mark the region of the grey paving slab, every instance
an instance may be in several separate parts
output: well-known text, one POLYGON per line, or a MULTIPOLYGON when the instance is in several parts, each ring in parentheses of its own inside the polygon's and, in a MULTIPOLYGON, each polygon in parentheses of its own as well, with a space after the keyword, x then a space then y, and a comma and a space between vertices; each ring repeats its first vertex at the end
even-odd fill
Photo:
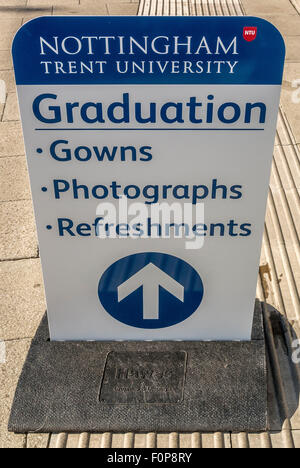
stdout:
POLYGON ((65 5, 54 6, 53 13, 55 15, 91 15, 102 15, 104 16, 108 14, 108 10, 105 2, 100 1, 98 5, 97 4, 85 5, 76 6, 68 5, 68 4, 64 6, 65 5))
POLYGON ((22 130, 20 122, 0 122, 0 158, 3 157, 22 155, 25 153, 22 130))
POLYGON ((292 5, 293 5, 297 12, 300 14, 300 0, 290 0, 292 5))
POLYGON ((14 395, 14 391, 30 344, 30 340, 19 340, 15 341, 6 342, 6 364, 0 364, 0 386, 1 390, 0 395, 0 448, 24 448, 26 441, 25 435, 17 435, 7 432, 7 424, 14 395))
POLYGON ((298 448, 300 447, 300 431, 298 430, 294 430, 296 431, 292 431, 293 440, 294 444, 295 447, 298 448))
POLYGON ((138 10, 138 4, 132 3, 127 3, 123 2, 125 3, 108 3, 107 5, 109 14, 118 16, 125 15, 136 15, 138 10))
POLYGON ((0 202, 0 261, 7 260, 14 260, 26 258, 33 258, 38 256, 38 250, 34 217, 31 200, 26 201, 0 202))
POLYGON ((286 192, 294 188, 300 189, 300 169, 299 165, 300 155, 297 146, 290 145, 283 147, 276 147, 274 153, 274 159, 280 176, 279 178, 277 173, 276 181, 270 183, 272 189, 280 189, 282 186, 286 192))
POLYGON ((6 7, 7 6, 12 6, 21 7, 19 6, 25 7, 26 5, 26 1, 28 0, 0 0, 0 6, 6 7))
POLYGON ((174 432, 172 433, 126 433, 80 434, 52 434, 49 441, 49 448, 137 448, 180 449, 196 448, 213 449, 231 449, 231 436, 227 433, 208 433, 204 434, 199 432, 193 433, 181 434, 174 432))
POLYGON ((10 262, 0 262, 0 314, 1 318, 0 327, 0 339, 8 340, 12 340, 20 338, 28 338, 33 337, 38 326, 46 310, 42 273, 39 259, 29 259, 10 262))
MULTIPOLYGON (((230 434, 224 433, 216 433, 214 434, 200 434, 200 444, 201 444, 199 448, 214 449, 219 449, 223 448, 227 449, 231 448, 231 438, 230 434)), ((193 446, 193 442, 192 440, 192 444, 193 446)))
POLYGON ((286 147, 279 146, 275 148, 274 153, 274 162, 276 165, 276 181, 272 177, 270 184, 271 187, 274 192, 278 191, 283 188, 287 192, 295 188, 300 188, 299 173, 300 170, 299 165, 299 152, 297 146, 284 146, 286 147), (278 171, 280 174, 280 179, 278 176, 278 171))
MULTIPOLYGON (((9 32, 14 33, 21 25, 21 20, 17 18, 6 18, 0 17, 0 22, 1 32, 9 32)), ((3 6, 2 9, 4 9, 3 6)))
MULTIPOLYGON (((22 24, 26 24, 25 23, 30 21, 38 17, 43 16, 51 16, 53 13, 53 7, 50 9, 45 11, 43 14, 39 13, 36 14, 34 8, 28 15, 23 17, 22 20, 22 24)), ((39 11, 38 9, 37 11, 39 11)))
POLYGON ((120 1, 112 0, 80 0, 80 6, 85 7, 92 7, 96 8, 99 6, 114 3, 120 3, 118 4, 127 3, 139 3, 139 0, 118 0, 120 1))
POLYGON ((11 70, 13 67, 11 55, 11 52, 8 50, 0 50, 0 71, 5 70, 11 70))
POLYGON ((286 49, 286 62, 290 62, 294 63, 296 62, 300 63, 300 36, 285 36, 284 39, 285 39, 286 49))
POLYGON ((6 89, 7 93, 11 93, 16 91, 16 88, 14 75, 13 70, 4 70, 0 71, 0 80, 2 80, 4 81, 6 85, 6 89))
POLYGON ((22 20, 22 18, 28 18, 37 17, 45 15, 51 15, 52 11, 52 5, 51 7, 41 4, 41 7, 28 7, 16 6, 18 7, 12 6, 0 6, 0 15, 2 19, 18 19, 22 20))
POLYGON ((275 14, 279 13, 286 14, 294 14, 295 10, 289 0, 242 0, 243 7, 247 15, 258 16, 262 14, 275 14))
POLYGON ((15 93, 8 93, 7 97, 3 116, 2 121, 16 121, 20 120, 19 108, 18 103, 17 94, 15 93))
POLYGON ((281 98, 281 104, 290 126, 296 141, 296 143, 300 143, 300 63, 287 63, 285 69, 284 80, 281 98))
POLYGON ((16 31, 18 30, 22 23, 22 22, 21 18, 4 18, 4 11, 0 6, 0 32, 1 30, 0 39, 0 50, 5 50, 10 51, 11 47, 11 44, 16 31))
MULTIPOLYGON (((289 123, 285 117, 284 111, 283 111, 282 107, 280 107, 278 120, 277 123, 277 128, 275 142, 275 146, 279 146, 277 145, 283 146, 296 145, 296 141, 294 136, 291 132, 289 123)), ((287 83, 284 83, 283 86, 287 85, 287 83)))
POLYGON ((27 9, 40 8, 48 8, 54 6, 60 5, 63 3, 64 5, 68 5, 79 6, 80 2, 79 0, 32 0, 28 0, 27 3, 27 9))
POLYGON ((0 102, 0 122, 1 120, 3 115, 4 109, 4 104, 0 102))
POLYGON ((256 449, 267 448, 280 449, 287 448, 287 443, 288 433, 284 432, 277 431, 263 434, 247 434, 243 433, 237 434, 232 434, 232 448, 237 449, 255 448, 256 449))
POLYGON ((27 167, 25 158, 22 156, 16 156, 18 157, 0 158, 0 172, 1 176, 0 193, 0 202, 7 201, 26 200, 31 200, 31 194, 29 185, 29 181, 27 167))
POLYGON ((282 13, 278 14, 258 15, 262 18, 270 22, 285 36, 300 36, 300 18, 299 14, 295 12, 295 14, 290 14, 290 15, 282 13))
POLYGON ((48 448, 50 436, 50 434, 28 434, 27 437, 26 444, 26 448, 31 449, 35 449, 48 448))

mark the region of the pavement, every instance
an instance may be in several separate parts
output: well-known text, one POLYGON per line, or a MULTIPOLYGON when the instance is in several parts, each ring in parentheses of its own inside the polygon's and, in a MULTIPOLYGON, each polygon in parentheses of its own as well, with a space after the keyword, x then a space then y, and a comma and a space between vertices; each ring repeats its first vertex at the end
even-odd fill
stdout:
POLYGON ((6 93, 0 93, 0 362, 6 349, 6 362, 0 365, 0 448, 148 447, 167 448, 187 447, 218 448, 300 448, 300 413, 299 408, 300 364, 293 363, 291 359, 293 340, 300 335, 300 306, 299 295, 300 283, 299 248, 300 218, 299 214, 300 160, 300 0, 144 0, 138 1, 79 0, 0 0, 0 78, 5 84, 6 93), (260 434, 203 434, 197 433, 179 434, 175 431, 169 434, 34 434, 16 435, 7 432, 7 423, 16 385, 32 338, 45 311, 44 292, 30 191, 10 53, 11 42, 15 33, 22 24, 32 18, 44 15, 90 15, 249 15, 262 17, 272 22, 283 33, 287 47, 287 55, 277 136, 274 151, 274 157, 257 293, 257 297, 267 303, 264 307, 271 379, 277 399, 277 414, 272 415, 270 432, 260 434), (279 310, 292 327, 292 333, 272 321, 272 309, 279 310))

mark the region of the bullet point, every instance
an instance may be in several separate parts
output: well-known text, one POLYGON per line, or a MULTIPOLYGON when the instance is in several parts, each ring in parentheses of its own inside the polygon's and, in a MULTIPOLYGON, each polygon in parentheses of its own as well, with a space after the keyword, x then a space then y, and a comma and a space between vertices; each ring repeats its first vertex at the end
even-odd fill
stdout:
POLYGON ((47 229, 50 230, 52 229, 52 226, 51 225, 47 225, 47 229))
POLYGON ((36 152, 37 150, 37 153, 41 154, 43 152, 42 148, 37 148, 36 152))
POLYGON ((40 189, 44 192, 47 192, 48 188, 47 190, 47 187, 42 187, 42 189, 40 189))

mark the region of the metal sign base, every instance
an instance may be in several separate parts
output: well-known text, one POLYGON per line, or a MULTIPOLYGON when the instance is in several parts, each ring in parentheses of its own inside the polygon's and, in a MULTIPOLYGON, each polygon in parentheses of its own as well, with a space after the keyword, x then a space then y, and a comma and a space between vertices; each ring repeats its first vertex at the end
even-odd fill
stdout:
POLYGON ((43 321, 33 341, 18 384, 9 422, 9 431, 20 433, 31 432, 145 432, 179 431, 183 432, 240 431, 256 432, 266 430, 268 409, 266 352, 261 307, 257 301, 251 342, 49 342, 46 317, 43 321))

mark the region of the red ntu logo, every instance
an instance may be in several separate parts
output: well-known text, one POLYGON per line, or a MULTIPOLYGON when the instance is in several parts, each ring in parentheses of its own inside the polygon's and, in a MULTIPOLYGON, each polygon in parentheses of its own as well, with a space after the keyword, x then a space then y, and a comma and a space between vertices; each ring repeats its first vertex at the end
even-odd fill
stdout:
POLYGON ((257 35, 257 27, 244 27, 243 34, 244 39, 249 42, 250 42, 256 39, 257 35))

